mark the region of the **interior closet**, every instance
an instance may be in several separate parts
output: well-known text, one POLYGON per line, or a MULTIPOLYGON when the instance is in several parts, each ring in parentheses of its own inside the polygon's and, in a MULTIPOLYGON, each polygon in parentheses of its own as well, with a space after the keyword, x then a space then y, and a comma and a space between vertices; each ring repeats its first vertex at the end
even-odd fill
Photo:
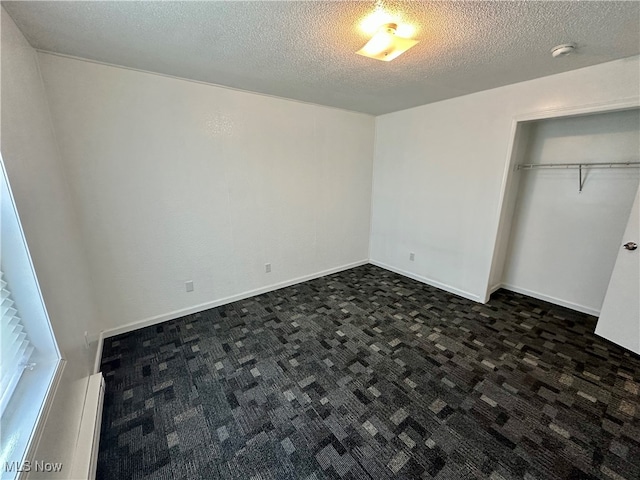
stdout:
POLYGON ((638 109, 522 122, 517 129, 511 166, 512 170, 503 205, 501 235, 498 239, 497 258, 492 271, 491 289, 504 288, 594 315, 599 316, 623 238, 640 181, 640 114, 638 109))

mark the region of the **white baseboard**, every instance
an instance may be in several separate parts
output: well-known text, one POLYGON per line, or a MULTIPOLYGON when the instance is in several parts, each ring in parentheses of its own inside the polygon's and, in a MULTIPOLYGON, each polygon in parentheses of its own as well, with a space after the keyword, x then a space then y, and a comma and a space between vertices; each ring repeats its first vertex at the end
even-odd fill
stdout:
POLYGON ((600 310, 560 299, 555 297, 543 294, 509 284, 503 284, 498 285, 498 288, 503 288, 510 291, 528 296, 564 307, 583 313, 598 317, 600 314, 600 310))
POLYGON ((492 294, 501 288, 503 286, 499 283, 488 288, 483 302, 481 303, 487 303, 490 299, 492 294))
POLYGON ((475 302, 482 303, 482 298, 478 295, 470 293, 432 279, 427 278, 420 275, 397 268, 375 260, 370 260, 369 263, 393 272, 413 279, 426 284, 473 301, 475 302))
POLYGON ((216 300, 159 315, 101 331, 99 334, 94 334, 89 336, 90 341, 98 341, 98 347, 99 357, 97 356, 96 361, 99 369, 99 358, 101 355, 103 339, 178 318, 196 313, 212 308, 242 300, 261 294, 266 293, 314 279, 360 266, 370 263, 368 259, 359 261, 296 278, 234 295, 216 300))
POLYGON ((80 427, 73 459, 70 478, 77 479, 95 479, 98 455, 104 396, 104 380, 100 372, 89 377, 87 385, 83 410, 81 420, 80 427))

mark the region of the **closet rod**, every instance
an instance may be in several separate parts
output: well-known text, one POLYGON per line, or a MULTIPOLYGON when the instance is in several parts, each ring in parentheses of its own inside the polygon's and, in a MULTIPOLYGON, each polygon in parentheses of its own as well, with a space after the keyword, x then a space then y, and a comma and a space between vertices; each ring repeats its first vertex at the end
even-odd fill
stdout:
POLYGON ((553 164, 549 163, 543 164, 517 164, 515 168, 517 170, 531 170, 537 168, 565 168, 563 169, 575 168, 579 168, 579 191, 581 194, 584 184, 582 171, 583 167, 590 168, 635 168, 640 167, 640 162, 593 162, 571 163, 557 163, 553 164))
POLYGON ((527 170, 537 168, 566 168, 597 167, 601 168, 640 167, 640 162, 635 161, 633 162, 591 162, 569 163, 553 163, 535 164, 516 164, 516 170, 527 170))

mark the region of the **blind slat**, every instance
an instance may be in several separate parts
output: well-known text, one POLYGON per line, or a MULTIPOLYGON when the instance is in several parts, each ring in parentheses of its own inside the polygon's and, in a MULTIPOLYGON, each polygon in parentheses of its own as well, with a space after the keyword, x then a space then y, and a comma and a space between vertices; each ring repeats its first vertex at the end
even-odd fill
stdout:
POLYGON ((4 409, 24 370, 25 365, 29 362, 33 349, 12 298, 10 290, 4 277, 4 273, 0 270, 0 344, 1 348, 0 355, 0 412, 4 409))

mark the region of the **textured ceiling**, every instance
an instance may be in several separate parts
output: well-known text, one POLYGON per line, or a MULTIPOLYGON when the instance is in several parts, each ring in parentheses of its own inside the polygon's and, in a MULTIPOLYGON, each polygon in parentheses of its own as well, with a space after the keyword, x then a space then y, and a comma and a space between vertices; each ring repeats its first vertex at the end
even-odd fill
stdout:
POLYGON ((480 2, 384 2, 385 7, 414 24, 419 44, 392 62, 381 62, 354 54, 369 39, 358 27, 360 21, 374 9, 374 2, 311 1, 307 2, 245 2, 225 1, 203 2, 32 2, 1 2, 33 46, 38 49, 324 105, 373 114, 380 114, 638 54, 640 49, 640 2, 510 1, 480 2), (554 60, 549 53, 554 45, 576 42, 578 53, 554 60))

